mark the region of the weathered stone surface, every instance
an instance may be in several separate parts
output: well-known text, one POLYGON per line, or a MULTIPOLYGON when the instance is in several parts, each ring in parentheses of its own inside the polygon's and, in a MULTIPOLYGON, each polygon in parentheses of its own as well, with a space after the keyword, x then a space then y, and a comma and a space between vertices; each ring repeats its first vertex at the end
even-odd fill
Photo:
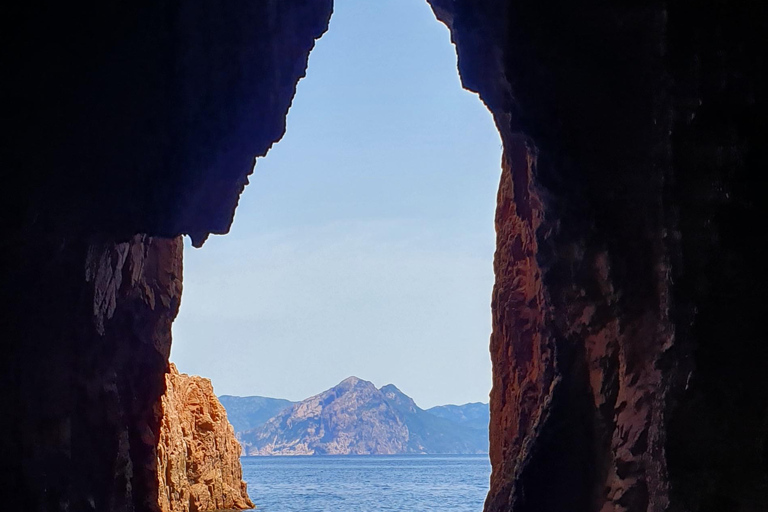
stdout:
POLYGON ((247 495, 246 483, 242 481, 242 471, 240 461, 241 448, 235 436, 234 429, 227 419, 226 411, 217 398, 209 379, 179 373, 172 362, 166 377, 166 390, 160 401, 160 411, 162 418, 157 454, 157 471, 160 508, 162 512, 203 512, 221 510, 243 510, 255 507, 247 495))
POLYGON ((768 511, 768 379, 768 344, 757 326, 765 312, 763 259, 766 251, 749 243, 767 210, 756 194, 757 176, 768 160, 758 134, 766 130, 765 83, 758 79, 767 47, 758 42, 767 25, 766 8, 753 3, 682 2, 637 4, 630 2, 505 2, 490 0, 429 0, 436 14, 451 30, 464 86, 478 92, 493 114, 505 145, 496 219, 497 237, 491 352, 495 379, 491 399, 491 455, 493 470, 486 511, 768 511))
POLYGON ((8 510, 141 512, 158 510, 156 454, 160 420, 155 407, 163 391, 171 338, 171 322, 178 308, 181 278, 181 242, 173 237, 190 232, 198 245, 210 232, 225 233, 256 156, 263 155, 285 130, 285 116, 315 40, 328 28, 331 0, 232 2, 140 0, 133 2, 87 2, 77 6, 51 2, 15 5, 15 16, 2 18, 4 125, 12 134, 4 140, 2 152, 3 184, 0 188, 1 227, 0 326, 3 347, 0 359, 0 493, 8 510))
POLYGON ((151 378, 164 373, 170 351, 172 321, 178 310, 181 291, 182 239, 161 239, 138 235, 124 242, 98 238, 61 240, 58 247, 43 237, 14 250, 21 252, 34 247, 15 276, 16 300, 6 309, 17 322, 8 334, 2 366, 2 403, 6 421, 1 422, 3 494, 14 510, 98 510, 125 511, 156 508, 157 497, 155 445, 159 420, 155 406, 165 388, 162 381, 151 378), (18 335, 25 343, 11 343, 18 335))

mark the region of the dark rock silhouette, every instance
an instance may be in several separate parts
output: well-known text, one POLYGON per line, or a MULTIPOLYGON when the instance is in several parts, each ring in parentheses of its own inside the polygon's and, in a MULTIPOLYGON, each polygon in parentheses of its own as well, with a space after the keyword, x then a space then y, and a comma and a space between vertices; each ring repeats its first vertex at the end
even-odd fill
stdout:
POLYGON ((3 355, 0 359, 0 407, 6 421, 0 422, 0 493, 8 510, 154 512, 158 510, 157 447, 161 417, 158 411, 170 352, 171 324, 181 299, 181 233, 192 234, 197 245, 211 232, 226 233, 256 155, 263 155, 285 131, 285 117, 315 41, 327 28, 332 8, 331 0, 296 0, 273 2, 142 1, 132 2, 92 2, 78 7, 52 2, 34 6, 19 5, 15 16, 2 18, 4 121, 14 134, 3 142, 4 185, 0 187, 0 216, 4 230, 0 284, 0 327, 3 333, 3 355))
POLYGON ((490 453, 493 470, 485 512, 768 510, 768 344, 764 327, 767 247, 760 219, 768 217, 757 180, 768 163, 763 141, 768 126, 765 70, 768 6, 754 1, 634 2, 562 1, 429 0, 437 17, 450 28, 464 86, 478 93, 493 115, 503 141, 502 175, 497 201, 491 348, 494 381, 491 394, 490 453))

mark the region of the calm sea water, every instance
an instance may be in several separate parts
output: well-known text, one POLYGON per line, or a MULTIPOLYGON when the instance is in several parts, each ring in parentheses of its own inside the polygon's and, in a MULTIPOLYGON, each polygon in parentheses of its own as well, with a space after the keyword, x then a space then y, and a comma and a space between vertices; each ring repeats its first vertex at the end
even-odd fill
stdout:
POLYGON ((489 486, 490 464, 487 456, 465 455, 438 456, 424 455, 407 456, 241 457, 242 466, 249 493, 258 510, 265 512, 366 512, 381 511, 420 512, 431 511, 480 512, 489 486))

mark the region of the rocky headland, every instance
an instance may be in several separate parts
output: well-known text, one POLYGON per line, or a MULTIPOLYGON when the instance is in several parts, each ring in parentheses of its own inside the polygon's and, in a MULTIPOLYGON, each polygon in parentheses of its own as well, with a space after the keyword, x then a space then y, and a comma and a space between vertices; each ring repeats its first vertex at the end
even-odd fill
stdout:
MULTIPOLYGON (((488 453, 487 422, 479 428, 431 413, 418 407, 413 400, 391 384, 378 389, 373 383, 354 377, 349 377, 334 387, 284 409, 265 423, 249 431, 237 433, 247 455, 339 455, 449 453, 488 453)), ((485 408, 487 416, 488 404, 479 404, 485 408)), ((463 406, 450 406, 460 410, 463 406)))
POLYGON ((157 454, 157 474, 159 490, 159 504, 161 512, 195 512, 250 509, 254 507, 247 493, 240 462, 241 449, 224 408, 215 395, 210 379, 179 373, 173 363, 166 377, 166 391, 160 402, 162 417, 157 454))

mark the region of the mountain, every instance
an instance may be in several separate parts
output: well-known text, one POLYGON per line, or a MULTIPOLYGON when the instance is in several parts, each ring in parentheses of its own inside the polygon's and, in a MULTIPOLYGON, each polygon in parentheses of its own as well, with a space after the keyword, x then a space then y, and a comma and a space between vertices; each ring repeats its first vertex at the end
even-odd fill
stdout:
POLYGON ((251 396, 243 397, 227 395, 217 397, 226 410, 230 422, 238 433, 251 430, 265 423, 271 418, 284 409, 296 403, 288 400, 271 398, 258 396, 251 396))
POLYGON ((486 453, 488 449, 488 426, 479 429, 453 421, 448 418, 440 417, 418 407, 412 399, 400 391, 396 386, 389 384, 380 389, 389 403, 401 415, 409 430, 409 453, 486 453))
POLYGON ((426 411, 432 414, 469 427, 482 429, 487 432, 490 421, 490 411, 489 404, 477 402, 461 405, 447 405, 432 407, 426 411))
POLYGON ((286 408, 262 425, 238 435, 247 455, 397 454, 420 453, 488 453, 488 427, 481 429, 433 414, 418 407, 413 400, 391 384, 378 389, 370 382, 354 377, 349 377, 331 389, 286 408))

